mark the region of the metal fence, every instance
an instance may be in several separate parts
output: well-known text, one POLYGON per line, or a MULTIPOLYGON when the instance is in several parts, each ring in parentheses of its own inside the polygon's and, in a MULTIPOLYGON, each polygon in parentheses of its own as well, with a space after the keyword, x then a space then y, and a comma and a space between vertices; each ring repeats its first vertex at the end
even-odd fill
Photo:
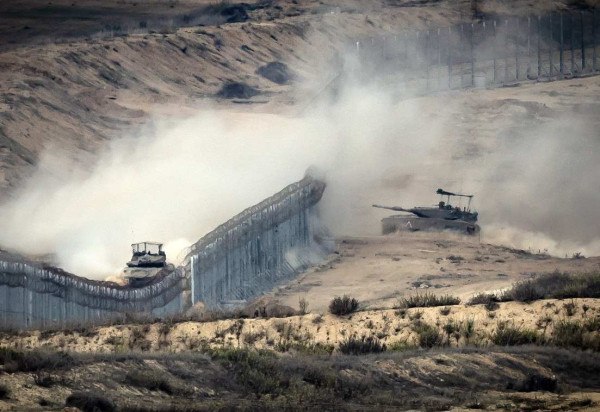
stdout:
POLYGON ((600 35, 599 18, 597 9, 584 11, 553 13, 545 15, 496 19, 420 31, 405 31, 395 34, 357 40, 353 46, 360 62, 359 71, 362 76, 400 76, 402 81, 420 91, 431 91, 472 87, 489 87, 517 83, 528 80, 546 81, 597 74, 600 69, 597 48, 600 35))
POLYGON ((0 330, 14 328, 18 329, 63 327, 72 324, 103 324, 125 314, 150 314, 154 316, 166 316, 180 313, 199 300, 212 309, 230 301, 248 299, 273 288, 279 281, 290 278, 308 266, 323 259, 325 251, 315 248, 314 229, 311 213, 323 195, 325 183, 308 175, 304 179, 288 186, 278 193, 245 210, 206 235, 191 247, 183 265, 170 272, 163 272, 149 285, 137 288, 87 279, 8 255, 0 256, 0 330))

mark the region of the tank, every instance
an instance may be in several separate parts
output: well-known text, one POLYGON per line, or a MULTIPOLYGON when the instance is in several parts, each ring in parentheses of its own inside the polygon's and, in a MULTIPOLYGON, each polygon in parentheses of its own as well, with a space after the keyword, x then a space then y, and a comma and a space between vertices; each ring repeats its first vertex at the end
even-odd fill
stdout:
POLYGON ((373 205, 373 207, 409 213, 414 216, 400 215, 393 215, 382 220, 382 233, 385 234, 401 230, 409 231, 428 230, 439 231, 448 230, 461 232, 470 235, 474 235, 480 231, 480 227, 476 223, 478 219, 478 212, 470 210, 470 205, 474 195, 468 195, 449 192, 442 189, 437 189, 436 193, 442 196, 437 206, 425 207, 404 208, 399 206, 391 206, 373 205), (463 197, 468 198, 468 206, 461 208, 450 204, 450 197, 463 197), (447 201, 443 201, 443 197, 447 197, 447 201))
POLYGON ((136 287, 140 287, 150 282, 159 273, 165 269, 170 270, 174 269, 173 265, 167 264, 165 252, 162 250, 163 244, 155 242, 142 242, 132 244, 132 259, 126 263, 127 267, 123 270, 123 276, 128 282, 130 286, 136 287))

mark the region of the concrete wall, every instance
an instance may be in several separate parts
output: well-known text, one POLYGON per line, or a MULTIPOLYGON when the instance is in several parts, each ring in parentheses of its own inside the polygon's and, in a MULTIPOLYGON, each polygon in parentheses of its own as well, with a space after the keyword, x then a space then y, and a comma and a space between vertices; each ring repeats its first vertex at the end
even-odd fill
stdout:
POLYGON ((325 184, 308 176, 301 181, 293 184, 257 205, 246 210, 207 235, 192 247, 186 259, 186 266, 191 274, 192 303, 203 302, 205 307, 214 308, 232 301, 246 300, 271 289, 278 283, 295 275, 310 265, 323 259, 325 252, 312 238, 316 222, 314 206, 321 198, 325 184))
POLYGON ((189 286, 182 268, 161 276, 152 284, 142 288, 128 288, 109 283, 90 280, 52 269, 46 269, 33 263, 9 261, 0 261, 0 328, 40 328, 63 327, 72 324, 88 323, 95 324, 128 313, 151 313, 158 316, 177 313, 184 309, 182 294, 189 286))
POLYGON ((192 246, 183 266, 174 271, 160 273, 151 285, 135 288, 87 279, 3 253, 0 256, 0 328, 57 328, 77 324, 100 324, 128 313, 150 314, 154 316, 163 316, 183 312, 194 302, 203 301, 207 307, 215 307, 232 300, 248 299, 272 288, 277 282, 290 277, 323 258, 324 253, 313 239, 315 225, 314 206, 320 199, 325 187, 324 183, 307 176, 257 205, 247 209, 205 236, 192 246))

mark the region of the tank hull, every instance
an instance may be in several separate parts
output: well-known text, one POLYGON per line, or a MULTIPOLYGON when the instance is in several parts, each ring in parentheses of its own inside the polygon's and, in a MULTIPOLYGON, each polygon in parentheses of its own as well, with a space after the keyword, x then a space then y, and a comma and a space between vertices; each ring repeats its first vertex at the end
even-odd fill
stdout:
POLYGON ((399 231, 451 231, 458 232, 469 235, 474 235, 479 233, 480 229, 479 225, 461 220, 450 220, 435 218, 421 218, 412 216, 400 215, 395 215, 382 219, 382 234, 387 234, 399 231))

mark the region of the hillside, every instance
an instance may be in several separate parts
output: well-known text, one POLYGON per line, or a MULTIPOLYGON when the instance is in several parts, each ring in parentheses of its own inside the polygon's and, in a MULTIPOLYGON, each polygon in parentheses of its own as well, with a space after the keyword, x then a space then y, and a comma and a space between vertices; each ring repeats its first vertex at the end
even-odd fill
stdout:
MULTIPOLYGON (((0 411, 83 411, 343 410, 512 411, 557 410, 593 411, 600 409, 600 192, 596 190, 600 176, 600 76, 590 75, 545 82, 529 79, 519 84, 415 94, 406 89, 401 70, 362 71, 355 58, 356 38, 369 48, 369 38, 388 38, 404 30, 444 27, 459 23, 557 11, 579 12, 600 5, 599 0, 350 0, 147 0, 16 0, 0 4, 0 261, 17 263, 2 271, 3 324, 30 327, 35 317, 64 326, 50 330, 0 329, 0 411), (61 287, 57 268, 35 271, 50 264, 81 276, 102 280, 116 274, 129 257, 128 241, 164 241, 169 261, 178 264, 191 243, 245 209, 192 254, 185 272, 173 272, 174 293, 162 293, 156 284, 99 289, 93 279, 87 288, 61 287), (418 231, 381 235, 381 219, 397 212, 370 207, 374 203, 407 207, 435 205, 437 188, 476 194, 469 206, 478 211, 481 232, 476 236, 418 231), (320 263, 285 284, 277 271, 295 272, 318 241, 320 263), (258 208, 246 209, 300 178, 308 166, 318 184, 285 190, 258 208), (96 318, 108 306, 117 308, 96 318)), ((510 70, 507 58, 495 60, 493 73, 510 70)), ((447 71, 440 54, 438 72, 447 71)), ((396 60, 388 68, 405 67, 396 60)))
POLYGON ((401 297, 419 292, 429 292, 456 296, 465 301, 476 294, 505 289, 515 282, 529 279, 532 275, 551 272, 588 273, 600 270, 600 256, 584 259, 552 257, 537 250, 526 251, 481 242, 477 237, 465 237, 459 235, 415 232, 392 235, 360 238, 345 238, 337 240, 336 251, 330 261, 302 276, 289 284, 274 290, 274 297, 283 304, 296 308, 300 299, 307 299, 310 308, 319 311, 325 311, 333 296, 349 294, 358 299, 367 308, 392 307, 401 297))
MULTIPOLYGON (((470 1, 423 2, 415 8, 412 2, 380 1, 370 3, 304 0, 291 2, 249 2, 243 4, 180 0, 143 2, 127 1, 55 1, 42 6, 30 0, 20 0, 0 4, 0 118, 0 195, 5 198, 31 173, 46 149, 60 150, 64 159, 80 165, 90 165, 110 140, 137 132, 152 114, 179 115, 191 114, 207 104, 223 105, 215 95, 228 82, 242 82, 261 92, 253 101, 262 103, 257 110, 269 112, 294 111, 309 104, 340 70, 337 61, 350 40, 415 28, 446 26, 471 17, 470 1), (289 85, 279 85, 256 74, 259 67, 271 62, 283 62, 289 66, 296 80, 289 85)), ((508 8, 500 2, 485 2, 481 11, 490 14, 538 12, 568 7, 568 2, 520 1, 508 8)), ((255 110, 245 105, 234 110, 255 110)))

